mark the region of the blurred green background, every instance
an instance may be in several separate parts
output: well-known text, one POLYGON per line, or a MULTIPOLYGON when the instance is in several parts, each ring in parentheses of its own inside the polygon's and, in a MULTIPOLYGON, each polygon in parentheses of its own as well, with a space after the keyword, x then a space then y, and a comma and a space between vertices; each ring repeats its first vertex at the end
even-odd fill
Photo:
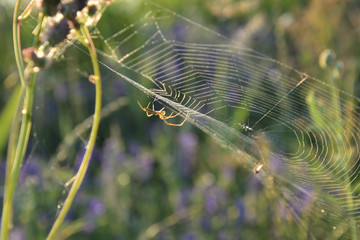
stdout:
MULTIPOLYGON (((286 218, 278 205, 276 195, 271 188, 257 179, 254 174, 243 169, 232 154, 199 130, 187 123, 182 127, 169 127, 157 118, 147 118, 136 103, 141 93, 125 83, 105 74, 104 103, 119 103, 102 121, 100 132, 86 179, 71 209, 60 235, 60 239, 198 239, 307 239, 307 234, 295 220, 286 218)), ((174 11, 247 46, 320 79, 327 78, 329 73, 318 65, 319 54, 326 49, 332 49, 343 64, 341 81, 335 84, 340 88, 359 97, 360 31, 360 3, 356 0, 257 0, 228 0, 186 1, 156 1, 174 11)), ((74 131, 74 141, 62 141, 79 124, 92 114, 94 92, 92 84, 87 79, 91 69, 90 59, 73 47, 67 50, 63 58, 39 74, 33 120, 33 129, 25 163, 21 172, 15 204, 14 225, 10 239, 43 239, 48 232, 57 212, 57 207, 65 197, 68 189, 64 186, 78 167, 88 135, 87 131, 74 131)), ((13 1, 0 1, 0 29, 2 34, 0 48, 0 185, 3 190, 7 138, 10 128, 12 112, 16 106, 16 87, 19 83, 12 47, 11 30, 13 1)), ((136 15, 140 1, 123 0, 115 3, 105 13, 98 26, 103 35, 109 35, 115 28, 121 29, 141 16, 136 15)), ((31 19, 23 24, 22 40, 24 48, 31 46, 32 37, 31 32, 37 22, 31 19)))

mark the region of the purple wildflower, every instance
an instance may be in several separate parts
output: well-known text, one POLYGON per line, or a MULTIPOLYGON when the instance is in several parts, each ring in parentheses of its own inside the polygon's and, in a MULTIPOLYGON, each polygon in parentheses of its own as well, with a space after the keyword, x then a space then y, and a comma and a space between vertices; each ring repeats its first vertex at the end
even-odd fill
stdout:
POLYGON ((196 240, 196 236, 193 234, 188 233, 184 234, 183 236, 181 236, 180 240, 196 240))
POLYGON ((203 215, 205 216, 202 216, 201 221, 201 226, 204 231, 210 232, 212 228, 212 224, 211 217, 207 215, 203 215))
POLYGON ((91 198, 88 203, 88 210, 86 214, 86 218, 89 219, 91 219, 102 216, 103 215, 105 211, 105 207, 103 203, 100 199, 96 198, 91 198))
POLYGON ((279 155, 276 155, 274 154, 270 156, 270 160, 269 169, 275 172, 280 172, 284 167, 284 165, 283 161, 279 155))
POLYGON ((139 143, 136 141, 131 141, 128 146, 128 148, 129 152, 132 157, 136 157, 141 151, 141 147, 139 143))
POLYGON ((136 171, 136 175, 138 179, 140 179, 144 181, 150 178, 151 177, 155 166, 155 162, 151 155, 147 154, 141 156, 138 162, 138 166, 136 171))
POLYGON ((178 195, 177 200, 178 198, 177 205, 177 209, 179 209, 179 210, 186 207, 187 206, 191 196, 191 189, 181 189, 178 193, 178 195))
POLYGON ((54 94, 57 100, 61 101, 61 102, 66 100, 67 99, 68 99, 69 92, 68 89, 65 84, 59 82, 55 85, 54 94))
POLYGON ((211 213, 213 213, 217 210, 218 206, 218 205, 217 201, 216 196, 215 196, 211 194, 207 194, 206 196, 206 200, 205 205, 207 211, 211 213))
POLYGON ((182 173, 186 176, 191 175, 194 170, 194 167, 196 159, 196 155, 198 147, 198 141, 197 136, 191 133, 183 132, 179 135, 178 139, 180 150, 181 157, 180 161, 182 173))
POLYGON ((26 162, 22 168, 21 168, 19 176, 19 183, 22 184, 26 184, 29 179, 31 179, 33 183, 37 184, 41 183, 41 178, 42 180, 40 167, 39 165, 36 161, 35 159, 30 159, 32 160, 26 162))
POLYGON ((24 229, 18 228, 14 228, 16 229, 13 229, 10 233, 9 239, 14 240, 24 240, 25 238, 25 233, 24 229))
POLYGON ((235 204, 236 204, 237 210, 238 208, 239 214, 237 220, 240 225, 244 223, 246 218, 246 211, 245 213, 246 207, 244 203, 240 198, 239 200, 237 200, 235 204))

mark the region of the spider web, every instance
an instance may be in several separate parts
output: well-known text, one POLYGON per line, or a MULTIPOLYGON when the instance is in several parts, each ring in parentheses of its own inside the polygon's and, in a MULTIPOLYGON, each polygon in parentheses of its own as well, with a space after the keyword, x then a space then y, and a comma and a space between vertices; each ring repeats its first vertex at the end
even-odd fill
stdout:
MULTIPOLYGON (((359 99, 327 83, 310 76, 249 48, 237 45, 229 39, 197 23, 147 0, 142 8, 147 10, 141 19, 120 30, 116 30, 109 36, 101 35, 100 27, 92 33, 103 48, 99 47, 98 52, 102 57, 100 61, 104 68, 112 72, 136 87, 148 96, 152 102, 163 105, 167 111, 177 113, 191 123, 207 133, 234 152, 243 166, 251 170, 260 164, 263 166, 259 174, 260 179, 270 179, 274 186, 299 225, 305 225, 303 219, 313 216, 320 220, 309 231, 310 237, 339 236, 346 238, 356 235, 360 213, 359 184, 359 131, 358 124, 359 116, 357 104, 359 99), (315 230, 320 226, 323 230, 315 230)), ((149 100, 141 99, 145 106, 149 100)))
POLYGON ((351 232, 348 228, 357 223, 359 216, 359 163, 358 109, 356 105, 358 99, 332 86, 251 49, 236 45, 230 40, 180 15, 148 1, 146 5, 149 10, 142 19, 109 36, 103 36, 99 31, 95 31, 95 36, 99 38, 107 50, 98 51, 103 57, 104 66, 141 90, 152 99, 183 117, 189 116, 188 121, 211 135, 237 154, 240 162, 250 170, 259 163, 263 164, 261 175, 273 177, 274 183, 292 211, 295 219, 303 217, 297 211, 304 209, 322 219, 323 227, 334 234, 335 229, 349 237, 351 232), (181 26, 180 34, 171 30, 170 25, 181 26), (311 200, 305 204, 304 196, 311 200), (280 167, 275 167, 276 161, 280 162, 280 167))

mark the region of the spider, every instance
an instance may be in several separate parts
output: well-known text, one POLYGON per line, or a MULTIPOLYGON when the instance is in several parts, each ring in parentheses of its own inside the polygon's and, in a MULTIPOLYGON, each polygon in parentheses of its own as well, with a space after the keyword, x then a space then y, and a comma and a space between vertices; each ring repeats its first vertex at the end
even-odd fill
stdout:
POLYGON ((143 111, 145 111, 147 116, 150 117, 154 115, 154 116, 156 115, 168 125, 171 126, 177 126, 179 127, 183 125, 189 117, 189 114, 187 114, 187 115, 183 121, 184 122, 182 122, 178 124, 170 123, 166 120, 169 119, 174 118, 178 116, 180 113, 180 112, 174 115, 173 116, 173 111, 170 115, 166 116, 166 112, 164 110, 165 107, 159 110, 155 110, 154 108, 154 104, 152 105, 152 109, 149 108, 150 104, 150 101, 149 104, 148 103, 147 107, 142 107, 142 106, 138 100, 137 102, 143 111))

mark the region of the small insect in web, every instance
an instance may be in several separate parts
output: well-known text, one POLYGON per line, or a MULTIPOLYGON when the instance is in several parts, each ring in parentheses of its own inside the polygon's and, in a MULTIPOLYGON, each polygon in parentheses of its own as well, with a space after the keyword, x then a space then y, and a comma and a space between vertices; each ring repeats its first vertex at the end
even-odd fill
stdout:
POLYGON ((263 164, 261 163, 257 163, 253 169, 254 173, 258 174, 262 169, 263 168, 263 164))
POLYGON ((180 112, 174 115, 173 116, 173 111, 170 115, 166 116, 165 107, 159 110, 155 110, 154 105, 155 104, 152 104, 152 108, 153 109, 149 108, 150 104, 150 101, 147 107, 142 107, 142 106, 138 100, 137 102, 143 111, 145 111, 147 116, 149 117, 158 115, 160 119, 164 121, 167 125, 172 126, 176 126, 180 127, 181 126, 186 122, 189 117, 189 115, 188 113, 183 121, 184 122, 182 122, 178 124, 170 123, 166 120, 177 117, 180 113, 180 112))
POLYGON ((245 133, 246 132, 252 132, 253 131, 253 127, 252 129, 249 125, 241 124, 241 126, 245 133))

